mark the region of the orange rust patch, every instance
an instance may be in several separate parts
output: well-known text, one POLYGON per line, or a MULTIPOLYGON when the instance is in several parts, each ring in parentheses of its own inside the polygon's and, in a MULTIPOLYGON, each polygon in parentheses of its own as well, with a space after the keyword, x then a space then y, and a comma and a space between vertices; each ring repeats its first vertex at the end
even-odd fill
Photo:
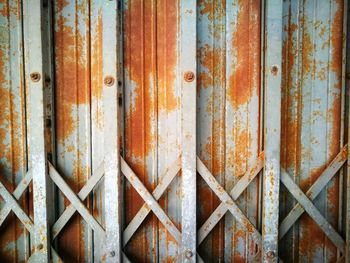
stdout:
POLYGON ((255 1, 253 4, 248 1, 239 0, 239 9, 235 30, 232 37, 233 41, 233 50, 235 54, 235 63, 233 67, 233 72, 229 79, 229 86, 227 90, 227 94, 232 106, 236 108, 243 104, 246 104, 250 99, 254 92, 257 93, 260 85, 260 1, 255 1))
MULTIPOLYGON (((179 100, 177 95, 175 82, 176 76, 177 54, 178 8, 178 1, 155 1, 148 0, 143 2, 139 0, 130 0, 124 14, 124 67, 127 73, 127 82, 131 83, 131 87, 126 85, 125 96, 129 98, 130 103, 125 111, 125 144, 126 160, 149 191, 155 188, 155 177, 147 174, 147 158, 155 151, 157 135, 156 122, 159 114, 169 114, 178 108, 179 100)), ((164 226, 160 225, 154 216, 150 216, 133 237, 128 245, 128 249, 136 261, 152 261, 152 256, 155 252, 150 253, 150 247, 156 244, 157 235, 156 230, 158 225, 160 231, 164 230, 164 226), (149 236, 146 232, 154 234, 149 236)), ((131 186, 127 186, 126 198, 126 223, 130 221, 144 202, 131 186)), ((172 239, 168 234, 166 240, 172 239)), ((162 206, 166 201, 160 201, 162 206)))
POLYGON ((233 262, 246 262, 245 255, 245 250, 243 251, 239 251, 238 249, 234 249, 238 247, 239 243, 246 240, 246 233, 242 230, 237 230, 239 231, 235 231, 234 240, 233 247, 234 245, 233 262), (242 252, 244 253, 241 253, 242 252))
MULTIPOLYGON (((201 15, 207 15, 209 20, 212 21, 222 19, 222 18, 225 14, 226 0, 218 0, 214 1, 208 0, 199 0, 197 3, 198 8, 201 15)), ((208 29, 211 31, 211 28, 208 29)))
POLYGON ((157 42, 156 50, 157 60, 158 102, 158 110, 161 111, 171 112, 177 108, 179 98, 174 94, 175 88, 176 69, 177 61, 177 41, 178 19, 177 1, 159 1, 158 6, 159 10, 157 14, 157 42))
MULTIPOLYGON (((103 74, 102 70, 103 56, 102 44, 103 37, 102 20, 102 16, 101 12, 99 12, 97 21, 96 26, 96 32, 93 40, 92 38, 91 63, 91 97, 96 100, 101 100, 103 91, 102 89, 103 85, 102 82, 103 74)), ((97 108, 95 114, 95 118, 94 120, 98 128, 103 129, 103 111, 101 103, 97 102, 97 108)))
MULTIPOLYGON (((89 56, 90 44, 87 31, 82 33, 77 25, 75 28, 67 26, 67 18, 60 12, 68 5, 68 1, 58 1, 57 3, 55 41, 56 76, 56 115, 57 119, 56 123, 57 137, 59 143, 63 143, 77 128, 78 116, 74 113, 79 105, 90 103, 90 81, 89 56), (88 45, 84 47, 84 43, 88 45), (87 54, 84 54, 85 49, 87 54)), ((77 7, 81 14, 87 14, 86 6, 83 4, 77 7)), ((88 27, 88 22, 85 18, 84 20, 88 27)))
MULTIPOLYGON (((73 134, 77 133, 78 124, 80 123, 79 108, 83 105, 89 113, 91 92, 90 86, 97 83, 91 83, 90 74, 94 76, 95 72, 91 72, 90 63, 90 38, 89 4, 84 1, 78 4, 63 0, 55 1, 55 30, 54 34, 55 42, 55 53, 56 99, 56 136, 58 143, 66 147, 64 151, 73 153, 75 157, 74 165, 70 175, 64 178, 76 193, 81 188, 90 172, 88 168, 83 165, 80 153, 75 141, 70 145, 65 145, 68 138, 73 134), (76 5, 71 9, 72 14, 64 14, 64 9, 69 5, 76 5), (70 21, 72 26, 68 25, 70 21)), ((75 215, 58 238, 59 249, 62 253, 60 255, 64 261, 77 262, 84 261, 86 252, 84 244, 86 244, 84 232, 87 230, 84 225, 80 216, 75 215)), ((64 206, 69 204, 66 198, 63 198, 64 206)))
POLYGON ((301 97, 301 89, 300 85, 296 85, 293 82, 293 77, 295 62, 298 52, 297 46, 293 40, 293 36, 298 28, 298 25, 292 23, 291 18, 292 20, 291 6, 289 6, 288 15, 288 23, 284 29, 288 34, 287 39, 283 42, 282 81, 282 98, 281 109, 283 113, 281 119, 282 124, 281 135, 281 166, 286 169, 294 167, 295 168, 299 167, 300 159, 300 123, 302 102, 301 97), (297 109, 296 110, 293 117, 293 109, 297 109))
MULTIPOLYGON (((126 159, 137 175, 149 190, 155 189, 155 182, 147 175, 146 164, 146 157, 154 151, 156 140, 156 131, 152 129, 158 116, 163 113, 167 114, 177 109, 179 104, 179 98, 177 97, 175 85, 177 58, 178 5, 178 1, 168 1, 151 2, 129 1, 129 5, 124 14, 124 65, 128 74, 128 78, 132 82, 133 90, 126 90, 126 96, 130 96, 130 106, 126 111, 125 134, 126 159)), ((156 252, 149 253, 151 246, 156 247, 157 231, 157 224, 159 231, 165 231, 164 226, 158 222, 154 216, 149 216, 129 243, 130 253, 136 261, 151 261, 156 252), (151 238, 145 232, 152 232, 151 238)), ((128 188, 126 199, 127 211, 125 216, 128 223, 144 202, 132 187, 128 188)), ((175 242, 170 234, 166 234, 166 242, 175 242)), ((166 209, 166 201, 162 199, 159 204, 166 209)))
POLYGON ((246 128, 240 132, 239 128, 234 128, 232 132, 234 136, 235 145, 235 149, 234 152, 228 154, 228 163, 233 164, 235 164, 234 169, 234 175, 236 178, 240 178, 246 172, 247 168, 247 160, 252 156, 252 152, 249 149, 249 145, 251 145, 252 141, 251 135, 249 130, 246 128))
MULTIPOLYGON (((129 79, 133 82, 135 87, 133 92, 126 89, 127 96, 131 97, 130 107, 126 111, 126 120, 125 131, 127 152, 131 154, 128 156, 143 159, 152 148, 153 143, 152 124, 152 117, 155 111, 155 98, 156 96, 154 83, 156 72, 155 58, 153 52, 155 52, 155 22, 152 16, 154 14, 153 5, 149 2, 146 4, 142 4, 138 1, 130 1, 128 9, 125 12, 125 32, 124 55, 124 65, 128 72, 129 79), (144 6, 144 10, 139 7, 144 6), (146 19, 146 15, 150 19, 146 19)), ((140 170, 134 171, 138 173, 142 172, 142 164, 140 170)))
POLYGON ((0 15, 4 17, 7 17, 9 13, 9 7, 7 1, 2 1, 2 5, 3 4, 1 9, 0 10, 0 15))
MULTIPOLYGON (((10 60, 10 47, 8 42, 4 40, 0 45, 0 161, 0 180, 4 185, 8 191, 12 192, 16 186, 16 180, 18 176, 23 175, 24 169, 26 165, 24 162, 24 131, 23 118, 22 114, 24 109, 23 86, 20 81, 19 88, 12 83, 11 76, 17 75, 18 79, 22 74, 22 68, 18 68, 15 72, 9 72, 10 60)), ((20 261, 16 252, 17 244, 21 243, 20 239, 25 231, 24 227, 14 214, 12 212, 3 223, 0 230, 0 257, 3 261, 14 262, 20 261)), ((3 5, 0 11, 0 15, 7 19, 5 26, 9 26, 9 16, 13 13, 19 18, 18 13, 20 8, 16 5, 20 3, 15 2, 10 5, 7 1, 3 1, 3 5)), ((22 206, 27 213, 26 198, 21 198, 19 204, 22 206)), ((3 200, 0 196, 0 202, 3 203, 3 200)))
POLYGON ((341 87, 342 62, 342 58, 343 36, 343 20, 344 4, 342 0, 336 0, 337 7, 335 15, 334 15, 332 24, 331 29, 331 42, 332 52, 331 67, 332 71, 336 74, 337 82, 337 87, 341 87))
POLYGON ((197 91, 198 93, 200 88, 206 88, 214 86, 214 78, 220 78, 219 80, 220 84, 225 82, 225 71, 224 64, 220 62, 222 62, 222 48, 218 47, 214 49, 207 44, 206 43, 203 47, 199 48, 198 52, 199 61, 201 66, 205 67, 208 72, 199 72, 197 79, 197 91))
POLYGON ((302 64, 303 76, 305 76, 310 73, 311 73, 312 78, 314 78, 315 66, 315 62, 313 59, 312 55, 314 51, 314 44, 311 39, 310 35, 305 26, 305 18, 301 20, 304 25, 304 28, 302 38, 302 64))

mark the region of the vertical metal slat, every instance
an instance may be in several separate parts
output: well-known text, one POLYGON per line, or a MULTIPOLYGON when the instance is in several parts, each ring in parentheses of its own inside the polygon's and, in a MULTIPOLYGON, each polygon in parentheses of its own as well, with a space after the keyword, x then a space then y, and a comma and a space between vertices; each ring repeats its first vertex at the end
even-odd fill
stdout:
POLYGON ((26 75, 28 89, 29 103, 28 107, 29 113, 29 126, 28 131, 30 154, 30 166, 33 176, 33 196, 34 218, 34 242, 35 250, 34 254, 30 259, 34 262, 50 262, 50 243, 49 222, 50 216, 49 212, 52 202, 50 198, 49 183, 49 179, 47 171, 46 152, 44 130, 44 82, 45 78, 43 74, 43 31, 46 27, 42 25, 42 17, 43 13, 41 0, 24 1, 24 21, 26 25, 25 30, 25 42, 27 70, 26 75))
POLYGON ((121 232, 120 197, 120 181, 121 183, 120 172, 119 145, 119 114, 117 102, 118 102, 117 75, 117 27, 117 1, 113 1, 105 0, 103 4, 103 70, 104 82, 103 93, 104 127, 104 142, 105 186, 105 204, 106 244, 106 262, 120 262, 121 258, 121 232))
POLYGON ((182 78, 181 103, 181 112, 182 116, 181 120, 182 136, 181 134, 182 152, 182 237, 181 252, 182 262, 196 262, 196 172, 196 82, 195 78, 196 66, 196 1, 192 0, 180 0, 180 62, 181 72, 179 77, 182 78))
POLYGON ((265 128, 264 135, 265 161, 263 185, 263 207, 262 224, 263 249, 262 258, 263 262, 278 262, 278 224, 279 202, 280 168, 280 134, 281 130, 280 123, 281 115, 280 111, 281 105, 281 79, 282 29, 282 1, 276 1, 268 0, 265 5, 265 66, 264 74, 265 100, 264 124, 265 128))

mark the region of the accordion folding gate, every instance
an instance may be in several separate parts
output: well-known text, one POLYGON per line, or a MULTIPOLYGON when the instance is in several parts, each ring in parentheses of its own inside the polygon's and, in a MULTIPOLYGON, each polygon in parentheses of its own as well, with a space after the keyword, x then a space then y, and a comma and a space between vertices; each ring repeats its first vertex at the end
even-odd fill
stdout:
POLYGON ((343 0, 163 0, 0 0, 0 262, 314 262, 350 262, 350 179, 348 139, 349 135, 349 95, 347 66, 347 1, 343 0))

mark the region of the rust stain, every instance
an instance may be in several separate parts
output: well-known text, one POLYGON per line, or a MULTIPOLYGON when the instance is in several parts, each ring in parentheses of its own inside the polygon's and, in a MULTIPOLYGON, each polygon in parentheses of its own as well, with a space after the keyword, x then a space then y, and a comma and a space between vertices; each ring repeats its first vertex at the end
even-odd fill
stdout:
MULTIPOLYGON (((88 4, 84 2, 77 4, 62 0, 55 1, 55 30, 54 35, 56 67, 55 69, 56 81, 56 137, 59 144, 65 148, 65 153, 70 152, 75 158, 72 171, 64 177, 66 181, 73 191, 78 192, 84 184, 87 177, 90 171, 82 162, 81 156, 83 156, 87 153, 81 153, 74 141, 68 145, 68 140, 71 135, 76 133, 81 116, 79 116, 79 107, 83 106, 89 108, 91 92, 96 89, 90 89, 91 84, 96 88, 96 83, 91 81, 90 74, 94 75, 90 68, 90 61, 89 12, 88 4), (72 9, 72 16, 63 12, 67 5, 75 5, 72 9)), ((75 215, 58 238, 61 258, 65 261, 78 262, 85 260, 85 235, 83 234, 86 229, 82 219, 79 215, 75 215)), ((64 206, 67 206, 70 202, 62 195, 64 206)))
POLYGON ((227 90, 227 94, 232 106, 236 108, 248 102, 253 94, 258 92, 260 84, 260 6, 260 1, 254 1, 254 4, 247 1, 239 0, 238 5, 240 9, 238 13, 237 22, 232 38, 234 43, 232 43, 236 59, 233 68, 233 72, 231 76, 229 76, 229 86, 227 90))
MULTIPOLYGON (((24 87, 20 81, 19 86, 14 86, 11 77, 18 73, 17 78, 20 78, 22 71, 21 67, 15 72, 10 72, 10 64, 11 60, 10 47, 10 43, 4 40, 0 44, 0 136, 0 180, 4 185, 8 191, 13 192, 16 186, 16 181, 21 173, 22 177, 26 166, 24 159, 25 154, 24 151, 24 119, 22 115, 24 110, 24 104, 23 91, 24 87)), ((19 261, 19 256, 17 252, 19 242, 25 232, 25 228, 13 213, 10 214, 1 226, 0 243, 1 247, 0 256, 3 260, 11 262, 19 261)), ((14 14, 19 18, 20 9, 17 2, 12 3, 4 2, 1 8, 0 13, 7 21, 1 31, 5 30, 5 25, 10 27, 9 23, 10 15, 14 14)), ((22 197, 19 202, 25 212, 29 212, 26 204, 28 200, 22 197)), ((4 200, 0 197, 1 204, 4 200)), ((8 33, 6 30, 3 34, 8 33)))
POLYGON ((235 248, 239 247, 240 243, 245 242, 247 235, 246 237, 246 232, 242 230, 237 230, 239 231, 235 231, 233 246, 234 253, 233 254, 233 262, 246 262, 246 253, 245 249, 242 251, 235 249, 235 248))
POLYGON ((174 94, 175 88, 176 69, 177 61, 177 40, 178 22, 179 24, 177 1, 159 1, 158 6, 159 10, 157 14, 157 38, 156 49, 157 61, 158 101, 158 110, 169 112, 173 111, 178 107, 179 98, 174 94))
POLYGON ((300 159, 300 129, 302 100, 301 99, 301 86, 293 84, 293 78, 295 63, 295 59, 298 55, 298 50, 293 39, 294 34, 298 31, 298 26, 291 21, 292 17, 291 6, 289 6, 288 15, 288 24, 283 28, 288 34, 287 38, 283 43, 282 77, 282 97, 281 110, 286 114, 282 114, 281 120, 282 124, 281 135, 281 166, 286 169, 293 167, 299 167, 300 159), (293 117, 293 109, 297 110, 293 117))
MULTIPOLYGON (((103 38, 102 17, 101 11, 99 11, 96 26, 96 32, 92 40, 91 49, 92 47, 91 54, 91 97, 97 101, 102 99, 103 86, 102 82, 102 78, 103 72, 102 73, 103 54, 102 47, 103 43, 102 42, 103 38)), ((97 102, 98 105, 96 111, 94 120, 97 126, 97 128, 102 129, 103 127, 103 111, 101 103, 97 102)))
POLYGON ((331 66, 330 64, 332 71, 336 74, 337 80, 337 87, 341 87, 342 62, 342 58, 343 36, 343 20, 344 4, 342 0, 336 0, 337 9, 333 18, 333 20, 331 28, 331 41, 332 53, 331 66))
POLYGON ((0 10, 0 15, 3 17, 8 17, 9 12, 9 8, 8 3, 7 3, 3 1, 3 4, 0 10))
POLYGON ((249 147, 252 143, 252 138, 250 132, 248 128, 244 128, 243 130, 240 130, 240 128, 237 124, 237 127, 233 128, 232 135, 233 133, 235 144, 235 148, 233 152, 229 152, 227 155, 227 161, 228 163, 233 165, 234 169, 234 175, 236 179, 238 179, 243 176, 247 169, 247 161, 252 155, 253 154, 249 147))
POLYGON ((310 72, 312 78, 314 78, 315 69, 316 65, 314 60, 313 58, 314 48, 314 44, 312 40, 310 35, 305 26, 305 19, 304 17, 300 23, 304 24, 304 28, 302 38, 302 64, 303 76, 307 76, 310 72))
POLYGON ((215 78, 220 83, 225 83, 225 69, 224 63, 221 63, 223 59, 222 57, 223 55, 222 53, 223 51, 221 47, 213 48, 206 44, 199 48, 197 52, 197 56, 199 57, 199 61, 201 65, 207 69, 207 71, 203 71, 198 73, 197 80, 197 92, 200 92, 200 89, 203 88, 213 87, 215 78))
MULTIPOLYGON (((167 115, 177 109, 179 104, 179 98, 176 92, 177 41, 178 23, 178 1, 145 1, 133 0, 128 2, 128 5, 124 12, 124 64, 127 80, 132 85, 126 87, 125 96, 130 98, 130 104, 125 113, 125 144, 126 160, 149 191, 155 188, 155 178, 147 173, 149 158, 155 150, 157 137, 157 132, 154 128, 159 115, 164 113, 167 115)), ((157 236, 156 229, 159 224, 159 231, 167 232, 154 215, 150 215, 133 237, 127 247, 131 257, 140 262, 151 261, 155 251, 151 252, 150 247, 156 244, 157 236)), ((144 202, 134 189, 128 184, 126 196, 126 223, 130 222, 144 202)), ((166 209, 166 201, 161 200, 159 204, 166 209)), ((171 240, 171 235, 166 233, 166 240, 171 240)))
MULTIPOLYGON (((89 54, 85 54, 84 42, 87 44, 86 51, 89 53, 90 48, 88 36, 83 36, 87 32, 80 32, 78 25, 74 28, 67 26, 68 20, 61 12, 70 2, 61 0, 56 2, 56 29, 54 34, 55 38, 56 79, 56 126, 58 142, 63 144, 68 137, 76 130, 78 121, 77 108, 82 104, 88 104, 90 101, 90 81, 89 54)), ((80 12, 86 15, 85 5, 77 6, 76 12, 80 12)))
POLYGON ((205 0, 201 0, 197 1, 197 8, 199 12, 200 16, 199 15, 200 18, 206 16, 207 16, 209 21, 207 30, 214 38, 219 39, 220 39, 220 35, 225 32, 225 27, 223 23, 216 21, 222 21, 225 19, 226 9, 226 0, 219 0, 215 1, 205 0))
POLYGON ((199 0, 197 4, 197 5, 199 8, 199 13, 202 15, 207 15, 210 21, 219 20, 223 18, 225 14, 226 2, 226 0, 219 0, 215 1, 207 0, 199 0))
MULTIPOLYGON (((155 58, 153 53, 155 46, 155 36, 153 19, 149 21, 143 16, 152 15, 154 12, 151 3, 144 4, 145 11, 141 9, 141 3, 138 1, 130 1, 128 9, 125 12, 125 34, 124 57, 124 64, 127 71, 129 79, 134 83, 134 90, 125 90, 131 98, 130 108, 126 110, 126 123, 125 127, 126 143, 127 152, 130 153, 128 157, 129 161, 131 157, 139 159, 141 163, 153 147, 152 118, 154 116, 155 104, 155 93, 150 93, 154 90, 155 68, 155 58)), ((139 163, 137 168, 132 161, 136 174, 143 172, 143 164, 139 163)))

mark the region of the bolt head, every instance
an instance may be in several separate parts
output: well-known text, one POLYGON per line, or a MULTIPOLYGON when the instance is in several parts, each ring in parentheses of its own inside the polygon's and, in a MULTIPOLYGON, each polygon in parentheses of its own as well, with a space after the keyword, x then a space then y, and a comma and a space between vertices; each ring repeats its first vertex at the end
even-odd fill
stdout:
POLYGON ((271 68, 271 71, 272 75, 275 75, 273 76, 277 75, 278 71, 278 66, 277 65, 273 65, 271 68))
POLYGON ((195 75, 194 72, 190 71, 186 71, 184 74, 184 80, 187 82, 191 82, 195 79, 195 75))
POLYGON ((32 72, 30 75, 30 77, 33 82, 37 82, 40 81, 41 77, 40 73, 36 72, 32 72))
POLYGON ((193 252, 190 250, 186 250, 185 252, 185 256, 188 260, 189 259, 193 257, 193 252))
POLYGON ((274 251, 268 251, 266 254, 269 259, 272 259, 276 256, 275 255, 274 251))
POLYGON ((43 247, 43 243, 42 245, 41 243, 37 245, 37 248, 38 250, 42 250, 44 246, 43 247))
POLYGON ((110 76, 106 76, 104 79, 104 84, 107 86, 112 86, 114 83, 115 82, 114 77, 110 76))

